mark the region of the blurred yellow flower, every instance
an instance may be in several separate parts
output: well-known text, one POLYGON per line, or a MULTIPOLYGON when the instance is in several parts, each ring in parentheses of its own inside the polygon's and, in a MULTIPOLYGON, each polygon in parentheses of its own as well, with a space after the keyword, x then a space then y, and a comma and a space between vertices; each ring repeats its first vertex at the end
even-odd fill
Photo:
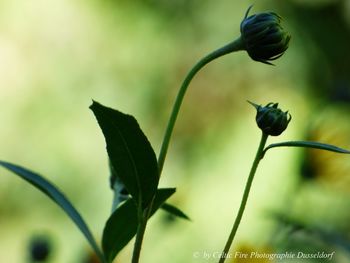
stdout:
MULTIPOLYGON (((325 186, 346 192, 349 191, 350 181, 350 168, 349 155, 341 155, 327 151, 322 151, 315 149, 306 149, 305 148, 301 166, 301 174, 302 178, 320 183, 325 186)), ((349 113, 347 109, 331 107, 333 108, 326 109, 320 116, 322 116, 310 126, 307 132, 307 140, 312 141, 318 141, 338 146, 346 149, 350 149, 350 132, 349 113)))

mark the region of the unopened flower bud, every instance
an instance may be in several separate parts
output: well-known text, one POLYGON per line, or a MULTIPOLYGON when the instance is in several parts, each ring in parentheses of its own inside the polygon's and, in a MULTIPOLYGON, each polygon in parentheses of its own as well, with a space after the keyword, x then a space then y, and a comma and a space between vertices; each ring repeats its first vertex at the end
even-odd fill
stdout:
POLYGON ((256 117, 256 121, 259 128, 265 133, 272 136, 278 136, 286 129, 288 125, 291 120, 291 116, 288 111, 284 112, 278 108, 278 103, 269 103, 264 107, 248 101, 252 105, 256 108, 257 112, 256 117))
POLYGON ((49 238, 45 236, 35 236, 30 241, 29 248, 30 258, 31 262, 46 262, 50 255, 51 249, 51 243, 49 238))
POLYGON ((254 60, 268 64, 272 64, 268 61, 274 60, 282 56, 287 49, 291 36, 286 32, 284 30, 281 25, 281 17, 277 14, 273 12, 266 12, 253 15, 247 17, 252 6, 250 6, 247 11, 243 20, 240 25, 241 37, 246 50, 251 58, 254 60))

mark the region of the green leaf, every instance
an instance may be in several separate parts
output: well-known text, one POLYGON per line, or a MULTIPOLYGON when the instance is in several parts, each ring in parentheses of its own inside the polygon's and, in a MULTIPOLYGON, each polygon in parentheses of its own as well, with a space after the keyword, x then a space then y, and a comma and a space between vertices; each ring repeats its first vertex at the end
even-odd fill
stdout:
POLYGON ((108 155, 112 166, 114 170, 123 183, 135 202, 143 208, 147 207, 150 203, 157 189, 159 178, 158 168, 156 156, 149 141, 140 128, 135 118, 110 108, 104 106, 94 101, 90 108, 93 112, 103 132, 106 142, 108 155))
POLYGON ((299 141, 287 141, 289 142, 284 142, 272 144, 265 148, 264 151, 264 155, 269 149, 279 147, 301 147, 318 149, 325 150, 333 152, 346 154, 350 154, 350 151, 345 149, 340 148, 332 145, 320 143, 319 142, 299 141))
POLYGON ((191 221, 191 219, 183 212, 178 208, 170 204, 166 203, 165 203, 161 206, 161 210, 162 209, 172 215, 183 219, 191 221))
POLYGON ((102 247, 108 263, 113 261, 115 257, 128 243, 132 239, 136 233, 138 224, 137 211, 135 203, 132 199, 129 199, 123 203, 115 210, 106 223, 103 233, 102 243, 102 247))
POLYGON ((71 203, 58 188, 38 174, 17 165, 2 161, 0 161, 0 165, 9 170, 28 182, 41 191, 45 194, 64 210, 64 211, 71 219, 81 231, 99 258, 101 262, 105 262, 104 257, 101 251, 93 237, 87 225, 82 217, 76 209, 71 203))
MULTIPOLYGON (((117 208, 107 221, 103 232, 102 245, 106 258, 108 263, 112 262, 116 256, 128 243, 135 235, 137 231, 138 224, 137 213, 137 208, 135 204, 132 199, 128 199, 117 208)), ((160 206, 175 192, 175 188, 165 188, 163 189, 158 189, 154 200, 152 208, 151 215, 153 215, 160 206)))

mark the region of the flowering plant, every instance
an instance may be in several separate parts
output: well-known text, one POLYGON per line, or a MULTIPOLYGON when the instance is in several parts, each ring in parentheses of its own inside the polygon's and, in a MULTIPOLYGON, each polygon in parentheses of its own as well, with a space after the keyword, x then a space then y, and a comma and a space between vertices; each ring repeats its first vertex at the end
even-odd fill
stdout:
MULTIPOLYGON (((99 246, 81 215, 63 193, 53 184, 37 173, 10 162, 0 161, 0 165, 16 174, 41 191, 57 204, 70 217, 86 238, 101 263, 111 263, 120 251, 136 236, 131 263, 139 262, 143 239, 148 221, 160 208, 174 215, 188 220, 187 215, 178 208, 166 202, 175 192, 175 188, 158 188, 171 137, 182 102, 191 81, 200 70, 210 62, 222 56, 238 51, 245 50, 253 60, 268 64, 282 56, 289 46, 290 36, 281 25, 281 17, 274 12, 266 12, 248 16, 251 7, 249 7, 240 26, 241 35, 237 39, 210 53, 199 60, 189 72, 181 85, 172 110, 165 133, 160 152, 157 157, 150 143, 134 117, 103 105, 94 101, 90 107, 97 120, 105 139, 109 162, 111 187, 114 193, 111 215, 106 221, 102 236, 102 248, 99 246)), ((334 146, 316 142, 294 141, 276 143, 265 147, 268 137, 281 135, 291 120, 290 114, 279 109, 277 103, 270 103, 263 107, 250 102, 257 110, 256 121, 258 126, 262 131, 261 139, 247 182, 240 207, 229 236, 220 258, 221 263, 225 261, 239 226, 248 198, 253 179, 259 164, 269 149, 280 147, 304 147, 313 148, 348 154, 349 151, 334 146)))

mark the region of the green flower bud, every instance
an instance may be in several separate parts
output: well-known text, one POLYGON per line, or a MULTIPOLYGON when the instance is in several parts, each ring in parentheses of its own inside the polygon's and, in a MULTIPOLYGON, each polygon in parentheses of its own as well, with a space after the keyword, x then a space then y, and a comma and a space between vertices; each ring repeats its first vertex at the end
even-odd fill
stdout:
POLYGON ((291 120, 291 116, 288 111, 284 112, 278 108, 278 103, 269 103, 264 107, 248 101, 252 105, 256 108, 257 112, 256 117, 256 121, 259 128, 265 133, 272 136, 278 136, 286 129, 288 125, 291 120))
POLYGON ((241 36, 245 49, 253 60, 272 65, 269 61, 274 60, 282 56, 287 49, 291 37, 288 33, 284 31, 281 25, 281 18, 278 14, 271 12, 260 13, 247 17, 252 6, 250 6, 247 11, 243 20, 240 26, 241 36))

